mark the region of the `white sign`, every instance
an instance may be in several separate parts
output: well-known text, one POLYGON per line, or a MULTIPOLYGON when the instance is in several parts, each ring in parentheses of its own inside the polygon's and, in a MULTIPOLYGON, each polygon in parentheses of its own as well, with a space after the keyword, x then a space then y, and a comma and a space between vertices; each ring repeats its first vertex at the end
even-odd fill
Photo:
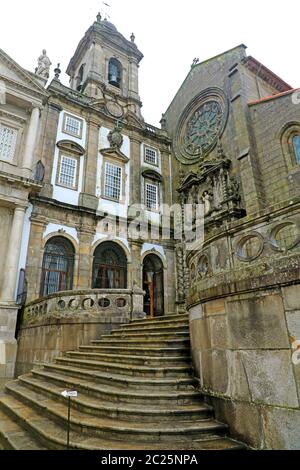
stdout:
POLYGON ((77 397, 78 393, 77 391, 68 391, 66 390, 61 393, 65 398, 68 397, 77 397))

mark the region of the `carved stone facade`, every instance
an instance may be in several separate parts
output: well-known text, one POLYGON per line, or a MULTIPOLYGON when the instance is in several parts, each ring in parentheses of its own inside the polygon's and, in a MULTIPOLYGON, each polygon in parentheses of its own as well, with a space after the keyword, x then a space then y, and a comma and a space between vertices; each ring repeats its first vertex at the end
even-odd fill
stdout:
POLYGON ((136 46, 134 35, 129 41, 120 34, 114 25, 99 16, 81 40, 69 65, 70 87, 61 84, 59 65, 55 70, 55 77, 44 91, 47 71, 41 69, 36 75, 25 72, 1 51, 0 56, 0 128, 0 376, 12 376, 16 351, 15 331, 17 314, 16 294, 20 270, 20 285, 27 283, 27 303, 19 330, 17 372, 26 372, 33 365, 52 360, 60 352, 95 338, 119 324, 149 314, 151 293, 155 316, 189 312, 192 352, 195 374, 200 390, 215 407, 217 419, 228 423, 237 438, 256 448, 300 448, 299 433, 292 434, 300 419, 300 365, 294 359, 300 337, 300 109, 293 98, 296 91, 255 59, 247 56, 243 45, 201 63, 195 58, 189 74, 163 116, 160 129, 143 122, 138 86, 138 66, 143 56, 136 46), (165 236, 168 210, 176 202, 178 208, 169 236, 165 236), (190 244, 190 233, 185 231, 186 213, 191 212, 189 232, 196 233, 195 243, 190 244))
MULTIPOLYGON (((296 91, 254 59, 246 56, 243 45, 200 64, 194 64, 189 75, 164 115, 165 126, 174 143, 174 157, 182 163, 174 166, 174 198, 193 207, 193 224, 196 225, 196 207, 201 206, 203 217, 203 237, 199 236, 198 245, 185 253, 189 271, 190 287, 184 300, 190 313, 192 355, 200 389, 215 408, 217 418, 228 422, 236 436, 256 448, 297 449, 300 444, 299 433, 290 431, 299 419, 300 367, 295 357, 296 341, 300 333, 300 189, 297 183, 300 173, 300 155, 297 149, 300 121, 300 109, 293 98, 296 91), (223 91, 223 102, 216 103, 215 89, 223 91), (228 103, 228 115, 224 103, 228 103)), ((179 255, 179 292, 183 292, 182 260, 179 255)), ((181 254, 182 246, 179 242, 176 249, 181 254)))
POLYGON ((22 293, 25 287, 23 273, 25 268, 27 245, 25 240, 27 223, 31 210, 29 196, 37 193, 41 188, 41 183, 35 180, 35 173, 37 160, 35 152, 40 121, 40 113, 47 95, 43 87, 44 83, 18 65, 4 52, 0 50, 0 73, 1 93, 0 116, 0 380, 6 377, 14 377, 14 372, 17 344, 15 335, 18 310, 22 301, 22 293))

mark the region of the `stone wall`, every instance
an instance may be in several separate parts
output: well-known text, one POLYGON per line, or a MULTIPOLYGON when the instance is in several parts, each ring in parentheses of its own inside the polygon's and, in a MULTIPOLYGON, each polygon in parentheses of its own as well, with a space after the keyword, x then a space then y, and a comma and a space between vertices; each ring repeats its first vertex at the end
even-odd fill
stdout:
POLYGON ((229 422, 231 431, 237 438, 245 441, 254 448, 281 449, 299 449, 300 437, 297 424, 300 418, 299 402, 300 394, 300 366, 292 364, 290 337, 300 335, 300 285, 294 285, 262 292, 243 294, 212 301, 191 309, 191 338, 196 374, 199 378, 199 386, 204 393, 209 395, 208 400, 214 405, 217 419, 229 422))
POLYGON ((273 210, 267 217, 232 223, 226 232, 217 234, 204 244, 202 251, 188 254, 188 262, 191 269, 191 286, 189 294, 190 327, 193 362, 200 389, 215 408, 217 419, 227 422, 233 435, 255 448, 276 449, 297 449, 300 445, 300 435, 296 428, 300 418, 300 365, 296 365, 291 358, 294 352, 292 345, 296 339, 300 341, 300 278, 299 213, 296 204, 279 214, 273 210), (295 239, 288 238, 289 244, 279 250, 280 238, 276 229, 290 222, 295 223, 295 239), (257 238, 256 251, 244 253, 243 241, 252 236, 257 238), (207 262, 206 272, 200 267, 204 256, 207 262))

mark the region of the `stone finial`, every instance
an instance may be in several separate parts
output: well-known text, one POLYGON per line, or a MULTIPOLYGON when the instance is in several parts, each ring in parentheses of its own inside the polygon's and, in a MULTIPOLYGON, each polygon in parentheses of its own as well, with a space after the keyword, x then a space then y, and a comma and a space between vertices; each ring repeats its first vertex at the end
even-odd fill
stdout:
POLYGON ((100 23, 102 18, 101 14, 99 11, 96 17, 97 19, 97 23, 100 23))
POLYGON ((165 115, 163 112, 160 122, 162 131, 163 130, 166 130, 166 121, 167 123, 165 115))
POLYGON ((54 70, 55 75, 55 79, 59 80, 60 75, 61 73, 60 64, 59 62, 57 66, 54 70))
POLYGON ((49 78, 49 74, 51 63, 51 62, 47 54, 45 49, 43 49, 42 53, 43 54, 39 56, 38 61, 38 66, 35 70, 35 74, 45 79, 47 79, 49 78))
POLYGON ((135 41, 135 36, 133 32, 130 37, 131 42, 134 43, 135 41))

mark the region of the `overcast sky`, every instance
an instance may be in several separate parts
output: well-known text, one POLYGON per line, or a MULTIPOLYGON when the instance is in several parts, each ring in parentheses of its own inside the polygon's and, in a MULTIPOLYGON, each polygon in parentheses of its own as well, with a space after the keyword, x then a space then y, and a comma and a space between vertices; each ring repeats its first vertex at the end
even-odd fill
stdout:
MULTIPOLYGON (((188 72, 195 56, 201 61, 243 43, 248 46, 247 53, 253 56, 294 87, 300 87, 299 66, 300 30, 300 0, 253 0, 249 1, 229 0, 104 0, 111 5, 110 19, 124 36, 129 39, 131 32, 135 33, 137 45, 144 55, 140 68, 140 93, 143 104, 143 114, 146 121, 157 126, 162 114, 166 109, 188 72)), ((103 7, 102 0, 52 0, 48 2, 33 0, 10 0, 1 6, 0 47, 26 69, 34 71, 40 51, 45 47, 52 62, 51 77, 57 62, 61 62, 61 67, 64 72, 79 41, 95 19, 97 12, 103 7)), ((60 79, 68 85, 68 77, 63 73, 60 79)))

